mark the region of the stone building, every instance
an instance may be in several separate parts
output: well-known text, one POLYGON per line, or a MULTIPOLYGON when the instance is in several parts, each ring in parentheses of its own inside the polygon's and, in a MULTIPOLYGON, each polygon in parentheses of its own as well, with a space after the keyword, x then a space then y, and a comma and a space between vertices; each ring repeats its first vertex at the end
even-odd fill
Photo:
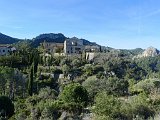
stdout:
POLYGON ((45 42, 41 43, 41 45, 43 48, 45 53, 47 53, 51 54, 55 56, 59 56, 59 55, 61 56, 70 55, 74 56, 72 55, 78 55, 84 53, 82 52, 93 53, 102 52, 102 48, 101 46, 96 44, 96 42, 93 46, 93 44, 89 45, 84 45, 83 40, 79 39, 75 37, 67 39, 63 42, 65 43, 48 42, 44 41, 45 42))
POLYGON ((8 55, 15 50, 17 50, 15 48, 9 45, 0 45, 0 56, 4 55, 8 55))
POLYGON ((47 42, 45 40, 42 44, 41 42, 41 46, 43 46, 43 50, 44 49, 46 53, 54 54, 55 53, 63 53, 64 45, 63 43, 47 42))
POLYGON ((84 50, 83 40, 81 40, 75 37, 68 39, 65 40, 64 45, 64 54, 81 54, 84 50))
POLYGON ((86 46, 85 47, 85 52, 100 52, 101 50, 100 51, 101 47, 97 45, 88 45, 86 46))

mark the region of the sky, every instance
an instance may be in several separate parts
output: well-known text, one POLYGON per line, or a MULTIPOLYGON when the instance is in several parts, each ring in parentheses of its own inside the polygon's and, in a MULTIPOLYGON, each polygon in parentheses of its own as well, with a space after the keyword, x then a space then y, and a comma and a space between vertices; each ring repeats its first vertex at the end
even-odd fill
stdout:
POLYGON ((25 39, 24 38, 30 39, 35 37, 43 33, 63 33, 67 37, 74 37, 83 38, 101 45, 116 48, 127 49, 142 48, 146 48, 152 46, 160 49, 160 0, 0 0, 0 32, 13 37, 25 39))

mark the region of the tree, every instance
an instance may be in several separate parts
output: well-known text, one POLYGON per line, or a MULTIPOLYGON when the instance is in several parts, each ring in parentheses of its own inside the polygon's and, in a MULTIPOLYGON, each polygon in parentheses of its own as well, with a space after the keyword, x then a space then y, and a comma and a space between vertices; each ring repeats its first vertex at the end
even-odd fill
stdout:
POLYGON ((74 59, 71 63, 73 68, 77 68, 81 66, 81 61, 77 58, 78 59, 74 59))
POLYGON ((0 65, 3 66, 15 67, 19 67, 19 64, 21 64, 21 58, 18 56, 12 55, 8 55, 10 56, 0 56, 0 65))
POLYGON ((29 75, 28 88, 28 93, 31 97, 33 94, 33 66, 31 66, 29 75))
POLYGON ((125 79, 120 79, 116 77, 111 77, 98 80, 96 77, 92 76, 90 77, 85 81, 84 81, 82 85, 86 88, 89 93, 90 97, 93 98, 94 98, 95 95, 100 91, 105 91, 109 94, 118 95, 124 95, 128 93, 128 89, 129 85, 128 81, 124 80, 125 79))
POLYGON ((14 69, 9 67, 0 67, 0 94, 3 95, 9 96, 12 100, 13 99, 16 97, 23 97, 26 89, 25 88, 26 85, 25 86, 25 82, 26 84, 24 76, 23 75, 18 69, 14 69))
POLYGON ((127 80, 116 78, 118 77, 111 77, 106 80, 106 84, 105 89, 108 94, 119 95, 124 95, 128 93, 128 90, 129 84, 127 80))
MULTIPOLYGON (((120 111, 121 103, 118 99, 119 98, 117 98, 112 95, 108 95, 104 92, 101 93, 100 93, 96 96, 95 103, 95 109, 94 107, 93 111, 96 115, 98 118, 102 116, 107 120, 109 119, 109 120, 122 118, 123 115, 118 111, 120 111)), ((124 118, 123 120, 125 120, 124 118)))
POLYGON ((93 68, 91 64, 86 64, 84 67, 83 71, 84 71, 87 76, 90 76, 94 74, 93 68))
POLYGON ((91 101, 94 101, 94 98, 97 93, 105 89, 106 85, 105 86, 106 80, 105 82, 102 78, 102 80, 99 80, 95 77, 97 76, 91 76, 87 78, 82 84, 83 87, 87 90, 89 94, 89 99, 90 97, 91 101))
POLYGON ((66 64, 62 66, 62 69, 64 76, 67 76, 71 70, 70 66, 66 64))
POLYGON ((0 96, 0 116, 3 117, 7 118, 6 117, 8 118, 11 117, 14 113, 14 105, 10 99, 8 97, 4 96, 0 96))
POLYGON ((0 85, 2 92, 1 90, 1 95, 6 95, 10 96, 11 99, 11 97, 13 92, 14 86, 13 86, 15 81, 13 80, 14 76, 14 69, 12 68, 7 67, 4 67, 0 68, 0 79, 2 79, 0 82, 1 87, 0 85))
POLYGON ((34 59, 33 65, 33 69, 34 75, 35 77, 37 72, 38 66, 38 61, 37 63, 34 59))
POLYGON ((82 86, 81 85, 76 83, 71 83, 73 84, 70 84, 64 87, 64 89, 61 94, 60 97, 60 99, 66 103, 77 103, 83 106, 86 106, 88 102, 88 93, 86 89, 82 86))
POLYGON ((57 94, 57 92, 55 90, 48 87, 44 88, 43 88, 40 90, 38 95, 40 98, 45 100, 46 99, 55 99, 57 94))
POLYGON ((132 86, 132 88, 130 92, 135 93, 144 92, 148 94, 152 94, 150 93, 154 94, 152 93, 156 94, 154 93, 159 93, 160 80, 158 79, 146 79, 141 81, 140 81, 132 86))
POLYGON ((54 120, 55 119, 53 115, 53 109, 50 107, 47 108, 45 107, 41 114, 40 120, 54 120))
POLYGON ((60 63, 60 66, 62 66, 66 64, 66 65, 70 65, 70 60, 66 58, 63 58, 60 63))
POLYGON ((128 101, 130 103, 131 107, 131 111, 130 111, 134 117, 139 116, 144 119, 147 120, 149 118, 154 116, 155 112, 153 109, 153 105, 152 107, 150 101, 151 101, 147 94, 143 92, 144 93, 140 93, 139 95, 133 97, 133 98, 128 101))

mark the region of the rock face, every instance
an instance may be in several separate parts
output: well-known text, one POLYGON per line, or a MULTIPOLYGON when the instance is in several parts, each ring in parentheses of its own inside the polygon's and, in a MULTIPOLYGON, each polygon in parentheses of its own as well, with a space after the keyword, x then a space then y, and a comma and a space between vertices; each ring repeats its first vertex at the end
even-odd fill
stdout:
POLYGON ((157 49, 153 47, 151 47, 147 48, 143 53, 143 56, 146 57, 150 56, 153 57, 159 55, 160 51, 159 53, 159 49, 158 51, 157 49))
POLYGON ((160 51, 153 47, 150 47, 146 49, 143 53, 138 55, 137 57, 139 58, 144 57, 154 57, 158 55, 160 55, 160 51))

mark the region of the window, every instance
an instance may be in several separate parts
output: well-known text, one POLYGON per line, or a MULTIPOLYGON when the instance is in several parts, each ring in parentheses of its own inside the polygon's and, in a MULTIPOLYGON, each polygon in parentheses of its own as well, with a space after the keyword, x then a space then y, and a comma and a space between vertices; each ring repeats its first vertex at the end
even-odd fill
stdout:
POLYGON ((77 46, 77 42, 72 42, 72 44, 73 46, 77 46))
POLYGON ((2 51, 5 52, 5 50, 2 51))

